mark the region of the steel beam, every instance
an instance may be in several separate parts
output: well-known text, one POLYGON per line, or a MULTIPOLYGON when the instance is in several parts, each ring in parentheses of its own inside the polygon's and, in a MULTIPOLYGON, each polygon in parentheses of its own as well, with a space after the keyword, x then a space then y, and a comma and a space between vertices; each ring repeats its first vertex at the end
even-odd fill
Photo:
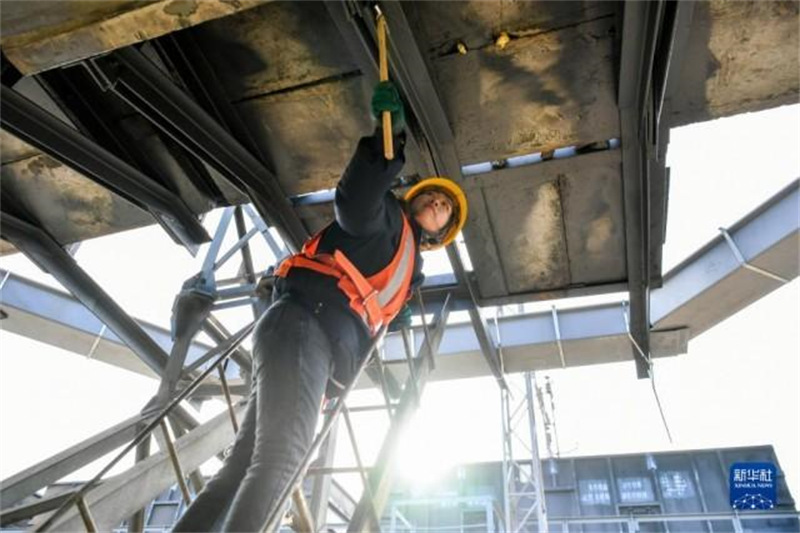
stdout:
POLYGON ((633 342, 637 345, 631 347, 639 379, 649 377, 651 373, 650 363, 649 308, 651 268, 650 248, 651 244, 650 222, 651 178, 649 141, 651 129, 657 127, 649 121, 654 119, 650 99, 652 95, 652 71, 660 22, 663 14, 663 2, 639 2, 629 1, 624 4, 618 98, 622 143, 622 163, 628 284, 631 306, 630 328, 633 342))
MULTIPOLYGON (((117 527, 123 519, 130 516, 137 510, 149 504, 156 495, 175 484, 175 476, 167 453, 162 451, 135 465, 122 474, 109 478, 86 495, 86 501, 93 514, 100 531, 110 531, 117 527)), ((230 444, 234 437, 228 413, 223 411, 213 419, 175 441, 174 446, 183 466, 187 471, 195 469, 230 444)), ((83 529, 81 520, 76 510, 72 509, 59 519, 49 531, 77 531, 83 529)), ((237 409, 237 415, 242 415, 243 407, 237 409)))
MULTIPOLYGON (((203 331, 216 343, 221 344, 232 335, 213 315, 209 315, 203 326, 203 331)), ((252 356, 243 346, 238 346, 236 350, 232 353, 231 358, 241 369, 248 373, 252 373, 252 356)))
MULTIPOLYGON (((434 175, 445 175, 457 182, 463 182, 460 163, 455 148, 455 140, 447 117, 424 59, 418 47, 415 37, 399 2, 382 2, 381 7, 387 17, 387 21, 393 40, 390 56, 394 73, 403 92, 406 96, 419 124, 425 143, 429 148, 433 163, 434 175)), ((487 327, 480 315, 474 287, 465 270, 455 243, 448 247, 448 254, 457 282, 467 288, 470 302, 469 311, 472 324, 488 366, 501 388, 507 388, 498 354, 490 339, 487 327)))
POLYGON ((443 339, 450 310, 446 302, 437 315, 436 327, 430 332, 431 336, 422 346, 415 360, 417 364, 415 372, 417 378, 416 387, 405 387, 399 405, 392 419, 392 423, 373 467, 369 473, 369 489, 365 490, 358 504, 348 527, 349 533, 374 531, 374 517, 380 517, 389 498, 391 487, 394 480, 394 463, 400 442, 400 437, 407 428, 419 405, 417 401, 417 391, 421 393, 433 369, 429 362, 435 355, 443 339))
POLYGON ((503 367, 498 350, 489 333, 488 325, 482 316, 477 304, 474 286, 464 268, 460 258, 459 253, 455 245, 450 245, 447 250, 451 263, 454 267, 457 279, 461 279, 467 287, 472 306, 471 304, 468 309, 471 322, 481 349, 490 371, 497 381, 500 388, 504 390, 508 388, 504 375, 503 367))
MULTIPOLYGON (((152 159, 147 156, 122 126, 114 123, 111 119, 113 114, 108 101, 109 96, 99 88, 86 68, 79 66, 47 71, 37 76, 37 80, 61 109, 79 129, 83 133, 109 151, 152 178, 173 192, 179 193, 180 187, 177 177, 170 172, 160 172, 153 166, 152 159)), ((208 173, 207 169, 198 162, 180 146, 170 139, 161 137, 161 140, 182 173, 205 200, 207 210, 227 202, 224 196, 208 173)))
POLYGON ((150 212, 175 240, 195 252, 199 245, 211 239, 204 228, 179 197, 106 150, 99 146, 15 91, 2 86, 0 94, 3 104, 3 112, 0 118, 2 128, 50 156, 116 193, 136 205, 150 212))
MULTIPOLYGON (((701 333, 745 306, 781 286, 780 282, 748 270, 738 261, 723 237, 718 236, 664 276, 664 287, 653 291, 651 318, 654 325, 652 353, 656 357, 685 353, 689 339, 701 333)), ((559 354, 563 351, 567 367, 608 362, 630 360, 631 352, 623 317, 623 309, 618 303, 558 311, 560 338, 555 332, 551 311, 500 318, 499 323, 507 372, 563 367, 559 354)), ((2 306, 8 317, 3 321, 4 329, 43 340, 80 353, 87 353, 102 325, 70 296, 10 273, 2 289, 2 306)), ((747 261, 787 279, 794 279, 798 274, 800 222, 800 181, 796 180, 727 230, 747 261)), ((481 348, 473 329, 468 324, 450 324, 439 351, 437 380, 486 375, 488 370, 481 356, 481 348)), ((105 332, 93 355, 130 369, 136 367, 111 332, 105 332)), ((391 334, 386 341, 386 355, 390 365, 395 361, 398 378, 403 376, 405 361, 402 338, 391 334)), ((143 326, 163 346, 169 347, 169 332, 149 325, 143 326)), ((204 353, 211 347, 193 343, 193 359, 204 353)), ((435 293, 425 297, 431 305, 438 298, 435 293)), ((455 309, 470 307, 456 301, 455 309)), ((418 344, 421 332, 417 327, 416 336, 418 344)), ((243 393, 245 389, 233 387, 236 392, 243 393)))
POLYGON ((200 44, 190 30, 169 34, 152 42, 163 61, 170 65, 191 96, 218 124, 222 126, 248 151, 259 159, 261 163, 267 166, 271 164, 271 158, 262 145, 257 142, 233 105, 229 101, 222 84, 205 55, 200 44))
MULTIPOLYGON (((35 338, 86 355, 97 338, 101 338, 93 353, 94 358, 151 376, 155 374, 133 356, 111 331, 100 332, 102 324, 70 295, 11 274, 2 290, 2 308, 9 315, 3 322, 4 330, 35 338)), ((630 344, 626 334, 621 306, 609 304, 559 311, 562 343, 568 366, 573 366, 630 360, 630 344)), ((561 367, 558 344, 554 331, 551 311, 500 318, 499 323, 507 372, 561 367)), ((434 379, 450 379, 491 375, 471 323, 454 323, 449 325, 439 351, 438 366, 434 379)), ((677 355, 686 351, 687 329, 654 332, 654 356, 677 355)), ((402 339, 399 335, 388 335, 386 343, 386 358, 399 379, 404 379, 407 365, 402 339)), ((171 344, 169 330, 144 323, 139 323, 166 350, 171 344)), ((194 342, 188 359, 193 362, 213 347, 194 342)), ((222 394, 219 386, 208 384, 198 388, 197 394, 222 394)), ((246 394, 246 386, 232 384, 232 394, 246 394)), ((439 295, 425 297, 429 306, 435 305, 439 295)), ((416 327, 414 333, 418 349, 422 332, 416 327)), ((469 308, 465 301, 461 306, 456 300, 453 310, 469 308)), ((358 386, 372 386, 366 381, 358 386)))
POLYGON ((53 456, 0 482, 0 500, 4 510, 15 503, 101 457, 134 438, 138 424, 148 419, 140 415, 136 415, 53 456))
POLYGON ((0 513, 0 527, 5 528, 23 520, 27 520, 40 514, 55 510, 73 496, 75 491, 68 491, 49 497, 44 497, 32 502, 4 509, 0 513))
POLYGON ((13 244, 41 268, 51 274, 125 343, 156 375, 161 375, 166 365, 167 355, 146 332, 107 294, 103 290, 52 237, 40 228, 3 212, 0 215, 0 235, 13 244))
POLYGON ((723 235, 717 236, 665 275, 663 287, 652 292, 651 317, 655 330, 666 330, 678 327, 689 327, 690 338, 694 338, 750 304, 784 285, 784 281, 747 268, 746 263, 785 280, 794 280, 800 272, 800 180, 795 180, 770 199, 726 230, 745 262, 741 262, 723 235))
MULTIPOLYGON (((158 373, 142 362, 113 331, 109 330, 93 312, 71 294, 30 280, 8 271, 0 270, 0 277, 7 278, 0 292, 0 304, 7 316, 3 321, 3 330, 30 338, 132 371, 151 377, 159 377, 158 373)), ((172 343, 169 329, 156 326, 137 319, 136 323, 166 354, 170 349, 172 343)), ((213 347, 199 342, 193 342, 188 360, 194 361, 213 347)))
POLYGON ((200 106, 178 88, 173 82, 138 51, 133 49, 124 49, 107 56, 92 60, 88 64, 100 86, 113 92, 138 111, 156 127, 221 173, 232 185, 249 194, 263 217, 274 222, 284 235, 285 239, 296 251, 308 236, 307 231, 282 190, 275 175, 238 142, 235 138, 200 106))
POLYGON ((354 514, 357 503, 354 499, 335 479, 331 478, 331 488, 330 497, 328 503, 330 509, 344 521, 349 522, 354 514))

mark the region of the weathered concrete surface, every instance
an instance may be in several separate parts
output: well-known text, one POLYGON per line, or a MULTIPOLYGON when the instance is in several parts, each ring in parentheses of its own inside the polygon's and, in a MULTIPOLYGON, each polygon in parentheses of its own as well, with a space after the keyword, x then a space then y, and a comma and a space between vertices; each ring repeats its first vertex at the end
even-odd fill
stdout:
POLYGON ((565 160, 562 169, 552 169, 557 172, 570 264, 570 281, 572 285, 607 283, 626 280, 625 239, 622 182, 620 174, 620 151, 611 151, 581 156, 572 160, 565 160), (570 162, 577 163, 570 169, 570 162))
POLYGON ((283 189, 288 195, 298 195, 335 187, 337 182, 354 151, 359 138, 371 132, 374 126, 368 111, 371 88, 365 85, 361 76, 352 76, 341 79, 245 101, 239 104, 238 108, 257 141, 265 145, 272 155, 274 168, 283 189))
POLYGON ((613 20, 610 16, 563 29, 514 39, 503 50, 491 45, 465 55, 450 55, 434 60, 433 65, 438 89, 453 128, 458 153, 462 163, 466 164, 549 150, 565 146, 588 144, 619 136, 619 115, 616 104, 613 37, 613 20))
POLYGON ((333 220, 335 215, 332 202, 327 204, 321 204, 305 206, 301 206, 295 209, 312 235, 321 230, 333 220))
POLYGON ((39 154, 38 150, 21 140, 3 130, 0 130, 0 161, 4 164, 27 158, 39 154))
POLYGON ((233 14, 259 5, 266 0, 160 0, 153 2, 86 2, 61 0, 41 2, 5 0, 3 4, 3 36, 0 40, 5 56, 24 74, 32 74, 163 35, 207 21, 233 14))
POLYGON ((493 45, 497 36, 505 30, 512 38, 528 37, 538 34, 552 31, 614 14, 616 9, 615 2, 596 2, 578 1, 560 2, 533 0, 521 2, 513 0, 475 0, 471 1, 442 1, 408 2, 403 7, 413 29, 419 33, 419 44, 430 59, 457 53, 456 44, 461 41, 470 51, 493 45))
MULTIPOLYGON (((2 165, 2 192, 10 197, 60 243, 66 244, 151 224, 155 222, 149 214, 78 173, 42 154, 2 165)), ((0 253, 5 253, 13 250, 4 242, 0 249, 0 253)))
POLYGON ((691 30, 678 90, 673 102, 671 124, 675 126, 794 103, 800 101, 800 3, 793 1, 738 1, 730 2, 716 0, 695 3, 691 30))
POLYGON ((471 207, 465 238, 477 280, 481 298, 494 298, 536 292, 544 292, 571 287, 619 282, 626 279, 625 246, 619 151, 608 151, 494 172, 466 178, 463 184, 471 207))
POLYGON ((204 53, 213 66, 229 97, 234 102, 292 88, 357 71, 338 32, 332 23, 322 2, 302 1, 269 3, 235 16, 221 19, 198 27, 195 32, 199 41, 211 45, 204 47, 204 53))

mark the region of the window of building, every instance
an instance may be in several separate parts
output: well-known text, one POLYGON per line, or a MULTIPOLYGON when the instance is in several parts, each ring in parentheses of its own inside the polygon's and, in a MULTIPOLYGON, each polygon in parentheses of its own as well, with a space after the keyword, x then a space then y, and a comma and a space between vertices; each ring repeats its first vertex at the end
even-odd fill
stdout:
POLYGON ((487 531, 487 514, 485 510, 481 509, 482 510, 463 510, 461 514, 461 519, 462 523, 461 527, 461 531, 465 533, 487 531))
POLYGON ((661 471, 659 474, 659 483, 661 488, 662 494, 665 499, 683 499, 696 497, 693 485, 686 471, 661 471))
POLYGON ((152 508, 147 522, 147 526, 164 527, 172 526, 176 519, 176 514, 180 503, 155 503, 152 508))
POLYGON ((579 481, 579 491, 581 503, 585 505, 611 505, 611 499, 609 486, 606 480, 602 479, 587 479, 579 481))
POLYGON ((621 477, 617 479, 617 484, 621 503, 626 503, 647 502, 655 500, 653 488, 651 481, 645 477, 621 477))

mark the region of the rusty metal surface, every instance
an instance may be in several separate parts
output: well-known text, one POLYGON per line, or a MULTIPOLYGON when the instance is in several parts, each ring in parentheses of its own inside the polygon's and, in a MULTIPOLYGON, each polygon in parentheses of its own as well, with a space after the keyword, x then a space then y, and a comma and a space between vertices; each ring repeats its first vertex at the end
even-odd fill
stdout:
POLYGON ((161 0, 153 2, 114 2, 106 6, 99 2, 36 2, 4 0, 3 11, 12 14, 3 25, 4 35, 0 40, 5 56, 24 74, 32 74, 163 35, 207 21, 226 16, 257 6, 266 0, 161 0), (19 24, 24 19, 27 23, 19 24))
POLYGON ((485 299, 535 292, 546 292, 564 288, 617 282, 626 279, 625 250, 619 151, 607 151, 494 172, 467 178, 464 187, 470 203, 469 228, 465 235, 481 297, 485 299))
POLYGON ((752 112, 800 101, 800 41, 798 37, 800 3, 793 1, 767 1, 727 2, 716 0, 696 3, 686 55, 687 60, 681 73, 678 96, 673 103, 671 123, 676 126, 746 112, 752 112))

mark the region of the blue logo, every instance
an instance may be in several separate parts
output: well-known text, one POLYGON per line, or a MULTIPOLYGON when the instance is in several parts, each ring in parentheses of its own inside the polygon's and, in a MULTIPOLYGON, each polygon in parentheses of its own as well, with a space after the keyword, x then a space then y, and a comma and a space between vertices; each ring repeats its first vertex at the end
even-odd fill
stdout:
POLYGON ((773 463, 763 462, 733 463, 730 469, 729 485, 730 489, 730 504, 733 509, 742 510, 758 510, 773 509, 776 504, 776 475, 777 469, 773 463))

